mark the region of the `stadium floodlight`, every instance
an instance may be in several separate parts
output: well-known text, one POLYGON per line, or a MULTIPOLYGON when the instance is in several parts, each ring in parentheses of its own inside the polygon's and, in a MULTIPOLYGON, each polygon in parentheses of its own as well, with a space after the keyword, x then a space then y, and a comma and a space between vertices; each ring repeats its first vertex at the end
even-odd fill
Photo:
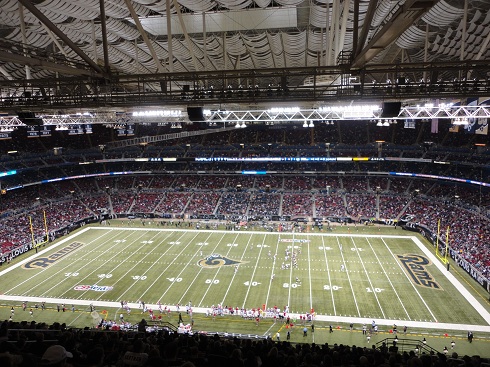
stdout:
POLYGON ((453 125, 468 125, 469 123, 469 122, 468 118, 464 117, 456 117, 452 122, 453 125))

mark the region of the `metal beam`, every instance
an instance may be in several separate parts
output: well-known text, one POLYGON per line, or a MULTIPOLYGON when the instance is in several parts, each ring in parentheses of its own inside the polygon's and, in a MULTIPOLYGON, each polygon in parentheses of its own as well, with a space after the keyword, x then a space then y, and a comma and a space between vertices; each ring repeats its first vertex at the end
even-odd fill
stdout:
POLYGON ((28 0, 17 0, 43 23, 55 34, 91 67, 93 69, 98 73, 102 74, 106 74, 98 64, 96 63, 77 46, 72 40, 53 23, 35 6, 28 0))
POLYGON ((385 24, 374 36, 368 44, 364 48, 354 59, 352 65, 353 68, 360 68, 375 57, 380 52, 393 42, 415 22, 420 18, 435 5, 440 1, 438 0, 408 0, 396 10, 393 15, 385 24))
POLYGON ((61 64, 40 59, 33 58, 11 53, 10 52, 0 51, 0 61, 11 62, 31 66, 35 66, 64 74, 72 75, 89 76, 103 76, 101 75, 97 75, 93 71, 61 64))
POLYGON ((154 136, 149 136, 118 141, 114 141, 107 144, 108 148, 117 148, 131 146, 146 144, 164 141, 184 138, 192 136, 197 136, 217 133, 235 130, 235 127, 224 127, 222 128, 193 131, 182 131, 184 132, 166 134, 154 136))
POLYGON ((100 13, 101 29, 102 35, 101 35, 103 46, 104 68, 106 73, 110 75, 110 68, 109 55, 107 37, 106 20, 105 9, 105 5, 104 0, 99 0, 100 13))
POLYGON ((126 5, 140 34, 149 50, 155 64, 158 73, 164 73, 166 70, 162 65, 146 32, 143 28, 137 14, 134 9, 130 0, 125 0, 126 5))
POLYGON ((4 75, 8 80, 13 80, 13 78, 8 72, 1 64, 0 66, 0 73, 4 75))
POLYGON ((189 36, 187 30, 180 8, 180 5, 177 0, 173 0, 174 8, 178 16, 181 27, 184 34, 185 39, 188 50, 191 57, 194 65, 195 71, 199 71, 198 63, 196 58, 194 52, 192 45, 192 41, 189 36))
POLYGON ((357 57, 363 48, 367 38, 370 28, 372 20, 374 16, 378 1, 379 0, 370 0, 369 2, 368 9, 365 16, 362 29, 358 41, 357 39, 356 48, 353 49, 354 53, 353 56, 357 57))

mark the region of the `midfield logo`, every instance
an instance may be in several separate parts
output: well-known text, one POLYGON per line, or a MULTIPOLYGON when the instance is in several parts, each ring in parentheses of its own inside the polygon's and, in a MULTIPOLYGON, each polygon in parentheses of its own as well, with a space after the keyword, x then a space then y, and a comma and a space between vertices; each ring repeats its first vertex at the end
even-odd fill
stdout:
POLYGON ((219 254, 213 254, 204 259, 199 260, 198 265, 203 268, 218 268, 224 266, 230 266, 242 264, 248 262, 244 261, 234 260, 223 256, 219 254))
POLYGON ((433 277, 426 269, 427 266, 431 264, 430 260, 422 256, 413 254, 406 254, 402 255, 397 255, 398 259, 402 265, 414 284, 428 288, 442 290, 441 286, 437 283, 433 277))
POLYGON ((73 242, 73 243, 46 257, 37 258, 24 264, 23 267, 25 269, 41 269, 46 268, 65 256, 73 252, 85 244, 78 242, 73 242))

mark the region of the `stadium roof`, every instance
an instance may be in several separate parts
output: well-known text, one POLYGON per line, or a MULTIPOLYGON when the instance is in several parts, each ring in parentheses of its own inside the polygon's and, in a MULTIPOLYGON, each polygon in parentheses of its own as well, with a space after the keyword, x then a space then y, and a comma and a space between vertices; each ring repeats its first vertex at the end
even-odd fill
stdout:
MULTIPOLYGON (((0 0, 0 84, 3 99, 25 95, 81 95, 119 92, 142 93, 148 92, 183 93, 201 90, 219 89, 275 86, 285 89, 301 86, 340 85, 350 81, 345 79, 358 73, 364 77, 362 83, 394 81, 401 75, 393 66, 413 65, 403 76, 413 80, 486 80, 490 75, 487 63, 490 58, 490 2, 481 0, 325 0, 314 1, 292 0, 112 0, 108 1, 26 0, 0 0)), ((241 95, 234 103, 253 102, 258 94, 241 95)), ((303 99, 317 100, 319 96, 313 92, 303 99)), ((176 98, 174 93, 171 98, 163 96, 164 103, 176 98)), ((179 98, 179 103, 188 105, 191 101, 179 98)), ((221 95, 219 103, 224 102, 228 95, 221 95)), ((93 103, 107 106, 107 101, 93 103)))

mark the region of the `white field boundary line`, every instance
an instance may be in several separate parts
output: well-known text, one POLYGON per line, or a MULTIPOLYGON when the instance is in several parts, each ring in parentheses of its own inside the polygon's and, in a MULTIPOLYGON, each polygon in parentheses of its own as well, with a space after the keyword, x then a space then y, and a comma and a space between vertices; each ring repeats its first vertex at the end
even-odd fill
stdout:
MULTIPOLYGON (((442 273, 459 289, 461 293, 475 308, 486 321, 490 319, 490 314, 481 305, 463 286, 452 274, 450 274, 442 264, 438 262, 433 254, 419 239, 414 236, 372 235, 337 234, 309 234, 330 237, 341 237, 402 238, 406 239, 411 238, 417 245, 431 260, 442 273)), ((87 306, 91 304, 97 307, 103 307, 120 308, 120 302, 97 301, 78 300, 74 299, 49 298, 14 296, 0 295, 0 300, 18 302, 24 301, 38 303, 44 301, 55 304, 61 303, 72 304, 80 306, 87 306)), ((198 232, 200 230, 170 229, 134 228, 118 227, 87 227, 80 231, 39 252, 0 272, 1 276, 22 265, 38 256, 43 254, 63 244, 90 229, 119 230, 174 231, 194 231, 198 232)), ((432 322, 412 321, 405 321, 404 324, 408 327, 441 330, 457 330, 490 333, 490 325, 476 325, 432 322)), ((335 323, 335 322, 348 324, 352 322, 356 323, 367 324, 371 323, 372 318, 338 316, 316 315, 314 320, 335 323)), ((385 320, 381 319, 376 321, 378 325, 391 326, 399 320, 385 320)), ((193 308, 193 312, 198 313, 206 313, 208 308, 193 308)), ((246 231, 245 233, 270 234, 262 231, 246 231)), ((129 306, 134 309, 138 309, 138 304, 130 304, 129 306)), ((158 309, 158 305, 147 305, 154 309, 158 309)), ((292 317, 299 318, 299 314, 291 314, 292 317)), ((230 232, 228 231, 211 231, 214 232, 230 232)), ((172 310, 176 311, 175 305, 172 310)))
POLYGON ((490 326, 490 314, 481 304, 462 284, 450 271, 447 271, 446 267, 437 259, 432 251, 428 248, 417 238, 417 237, 413 236, 411 237, 414 242, 419 248, 432 262, 440 271, 458 290, 463 297, 467 300, 490 326))
MULTIPOLYGON (((87 231, 92 229, 92 227, 87 227, 79 231, 74 234, 70 235, 66 238, 61 240, 53 245, 48 247, 43 250, 36 252, 38 253, 33 252, 32 255, 21 261, 12 265, 8 268, 0 272, 0 277, 14 270, 37 257, 38 257, 72 240, 81 234, 87 231)), ((106 228, 106 230, 113 229, 115 228, 106 228)))

